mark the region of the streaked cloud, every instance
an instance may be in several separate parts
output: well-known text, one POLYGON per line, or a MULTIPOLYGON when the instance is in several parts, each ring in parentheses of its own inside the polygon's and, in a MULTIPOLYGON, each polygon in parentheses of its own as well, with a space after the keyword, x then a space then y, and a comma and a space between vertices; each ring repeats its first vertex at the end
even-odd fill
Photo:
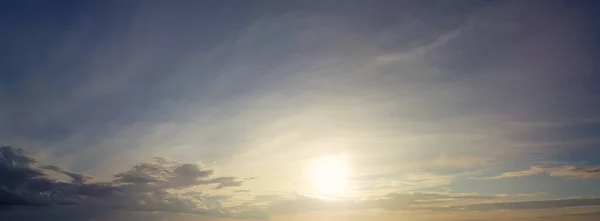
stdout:
POLYGON ((521 210, 544 209, 564 208, 565 207, 591 206, 595 206, 600 205, 600 198, 583 197, 579 198, 558 199, 554 200, 532 201, 507 202, 493 203, 487 203, 467 205, 456 206, 444 208, 442 209, 455 210, 521 210))
POLYGON ((484 179, 490 179, 513 178, 520 177, 529 176, 542 173, 545 173, 552 176, 559 177, 577 179, 585 179, 600 178, 600 166, 584 166, 562 165, 551 165, 545 165, 533 166, 526 170, 511 172, 506 172, 501 175, 493 177, 481 178, 484 179))

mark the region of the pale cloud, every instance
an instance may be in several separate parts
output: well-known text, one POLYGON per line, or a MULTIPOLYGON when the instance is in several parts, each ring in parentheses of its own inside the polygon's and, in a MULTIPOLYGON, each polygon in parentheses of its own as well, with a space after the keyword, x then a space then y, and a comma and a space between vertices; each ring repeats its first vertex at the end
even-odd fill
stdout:
POLYGON ((347 201, 349 200, 332 200, 322 199, 298 195, 290 198, 281 198, 272 202, 269 208, 273 214, 290 214, 319 211, 334 211, 338 212, 349 211, 360 211, 377 210, 384 213, 393 213, 397 211, 464 211, 468 212, 502 210, 529 210, 548 209, 552 208, 556 209, 576 207, 596 206, 600 206, 600 199, 591 197, 570 198, 532 201, 515 201, 515 197, 519 198, 520 196, 496 195, 459 194, 445 193, 437 193, 418 192, 414 193, 391 193, 380 197, 361 200, 347 201))
POLYGON ((451 182, 455 175, 441 175, 429 173, 417 172, 416 173, 396 174, 386 174, 370 176, 361 176, 353 178, 352 184, 357 196, 378 196, 385 195, 391 192, 417 191, 448 190, 451 182))
POLYGON ((578 198, 574 198, 558 199, 550 200, 528 201, 504 202, 475 204, 454 206, 447 207, 441 208, 436 208, 434 209, 447 210, 523 210, 546 209, 560 208, 571 207, 592 206, 596 206, 600 205, 600 198, 588 197, 582 197, 578 198))
POLYGON ((299 213, 315 211, 347 211, 378 210, 384 210, 388 211, 417 209, 425 205, 447 204, 462 203, 467 203, 471 201, 481 201, 492 200, 502 198, 499 196, 481 196, 470 194, 425 193, 416 192, 418 193, 390 193, 384 196, 376 197, 360 200, 330 200, 298 195, 293 197, 272 202, 269 209, 272 213, 276 214, 299 213))
POLYGON ((480 178, 478 179, 490 179, 513 178, 531 176, 536 174, 545 173, 551 176, 558 177, 576 179, 587 179, 600 178, 600 166, 585 166, 563 165, 551 165, 545 165, 533 166, 526 170, 517 171, 513 172, 507 172, 500 175, 492 177, 480 178))

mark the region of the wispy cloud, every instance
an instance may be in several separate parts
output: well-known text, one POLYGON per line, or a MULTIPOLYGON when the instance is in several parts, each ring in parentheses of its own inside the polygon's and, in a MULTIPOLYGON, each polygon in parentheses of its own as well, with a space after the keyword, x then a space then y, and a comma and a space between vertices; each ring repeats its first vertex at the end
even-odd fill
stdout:
POLYGON ((0 41, 0 142, 29 150, 31 156, 16 148, 4 148, 2 179, 0 202, 5 205, 53 206, 80 217, 81 213, 65 206, 94 208, 93 214, 116 210, 186 213, 233 218, 266 218, 269 213, 280 214, 329 211, 361 211, 417 214, 440 210, 467 210, 474 214, 505 209, 522 211, 555 206, 562 208, 596 206, 600 143, 595 53, 596 15, 586 3, 566 1, 345 1, 330 1, 172 2, 154 1, 114 2, 79 2, 75 4, 11 4, 0 9, 2 15, 0 41), (316 195, 311 177, 312 159, 341 152, 348 158, 348 193, 336 201, 316 195), (540 187, 537 179, 548 179, 552 187, 543 200, 530 195, 540 187), (557 182, 569 182, 586 188, 569 188, 557 182), (537 162, 566 162, 550 165, 537 162), (534 175, 546 174, 563 179, 534 175))
POLYGON ((579 198, 575 198, 561 199, 551 200, 529 201, 507 202, 492 203, 488 203, 465 205, 455 206, 443 208, 437 208, 435 209, 448 210, 514 210, 522 210, 545 209, 562 208, 567 207, 590 206, 596 206, 600 205, 600 198, 586 197, 579 198))
POLYGON ((526 170, 517 171, 513 172, 507 172, 502 174, 498 176, 481 178, 479 179, 491 179, 512 178, 530 176, 542 173, 546 173, 552 176, 559 177, 577 179, 585 179, 600 178, 600 166, 584 166, 562 165, 540 165, 538 166, 533 166, 526 170))

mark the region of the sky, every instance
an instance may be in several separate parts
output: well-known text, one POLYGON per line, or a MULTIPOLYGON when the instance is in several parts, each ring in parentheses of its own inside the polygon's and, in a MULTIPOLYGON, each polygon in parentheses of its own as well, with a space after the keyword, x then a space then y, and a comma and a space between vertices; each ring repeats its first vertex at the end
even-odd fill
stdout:
POLYGON ((592 0, 550 1, 391 0, 297 1, 157 1, 49 1, 27 0, 0 2, 0 220, 120 221, 125 220, 189 221, 267 220, 280 221, 329 220, 359 221, 538 220, 572 221, 600 219, 600 96, 598 2, 592 0))

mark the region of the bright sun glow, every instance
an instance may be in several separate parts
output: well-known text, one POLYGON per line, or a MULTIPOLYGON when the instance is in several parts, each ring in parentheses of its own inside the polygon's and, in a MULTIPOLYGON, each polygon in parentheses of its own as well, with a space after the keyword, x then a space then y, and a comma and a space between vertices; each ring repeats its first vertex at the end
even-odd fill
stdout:
POLYGON ((328 196, 340 196, 346 193, 347 185, 348 170, 346 161, 344 157, 340 156, 327 156, 316 160, 313 164, 311 172, 311 177, 314 189, 318 194, 328 196))

